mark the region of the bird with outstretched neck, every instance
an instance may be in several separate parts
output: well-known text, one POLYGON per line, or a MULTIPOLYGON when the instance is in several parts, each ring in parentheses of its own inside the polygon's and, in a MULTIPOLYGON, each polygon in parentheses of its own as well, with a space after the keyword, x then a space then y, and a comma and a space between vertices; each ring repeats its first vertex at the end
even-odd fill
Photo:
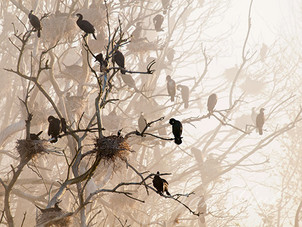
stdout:
POLYGON ((31 24, 38 33, 37 34, 38 38, 40 38, 41 34, 42 27, 40 22, 39 18, 32 13, 34 11, 32 10, 31 10, 28 16, 29 20, 31 24))
POLYGON ((84 31, 85 32, 84 39, 88 34, 92 34, 95 40, 97 40, 97 39, 94 33, 95 32, 95 28, 94 27, 89 21, 85 20, 83 20, 83 15, 79 13, 78 13, 75 15, 79 18, 78 19, 76 22, 80 29, 84 31))
POLYGON ((168 190, 168 182, 164 179, 160 177, 160 173, 158 170, 157 173, 154 177, 153 182, 153 186, 157 189, 157 193, 160 193, 158 194, 163 195, 163 192, 167 192, 165 193, 169 196, 171 196, 171 195, 168 190))
POLYGON ((172 117, 169 121, 169 122, 172 126, 172 130, 174 137, 174 142, 179 145, 180 144, 182 143, 182 136, 181 138, 183 128, 182 127, 182 123, 179 121, 173 118, 172 117))

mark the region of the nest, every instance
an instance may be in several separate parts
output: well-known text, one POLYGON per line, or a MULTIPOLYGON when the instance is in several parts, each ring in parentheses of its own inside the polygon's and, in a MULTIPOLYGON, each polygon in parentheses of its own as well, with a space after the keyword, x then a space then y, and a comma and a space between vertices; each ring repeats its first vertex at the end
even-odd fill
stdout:
POLYGON ((37 217, 36 222, 37 223, 36 226, 39 227, 66 227, 71 226, 71 213, 64 212, 63 210, 58 210, 56 211, 51 209, 48 211, 46 210, 37 217))
POLYGON ((31 159, 38 154, 45 152, 46 152, 46 141, 44 140, 17 140, 17 144, 16 148, 18 152, 20 155, 21 159, 31 159))
POLYGON ((119 158, 124 161, 131 151, 130 147, 125 138, 121 136, 111 135, 113 136, 104 137, 96 139, 95 148, 96 151, 99 158, 105 160, 114 162, 117 159, 115 158, 119 158))

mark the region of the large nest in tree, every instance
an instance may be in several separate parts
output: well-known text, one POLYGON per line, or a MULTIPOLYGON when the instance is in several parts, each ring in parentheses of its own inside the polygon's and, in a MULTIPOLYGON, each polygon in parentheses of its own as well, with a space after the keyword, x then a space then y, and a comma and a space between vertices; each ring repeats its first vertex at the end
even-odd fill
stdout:
POLYGON ((53 210, 51 207, 49 210, 45 209, 36 219, 36 226, 39 227, 66 227, 71 226, 71 217, 72 213, 69 213, 62 210, 53 210))
POLYGON ((17 140, 17 144, 16 148, 18 152, 20 155, 21 159, 26 159, 24 158, 30 159, 34 157, 35 155, 47 152, 46 145, 47 147, 47 142, 44 140, 17 140))
POLYGON ((98 157, 101 159, 109 161, 110 160, 114 162, 117 157, 124 161, 131 151, 130 147, 125 138, 121 136, 111 135, 113 136, 104 137, 96 139, 95 148, 98 157))

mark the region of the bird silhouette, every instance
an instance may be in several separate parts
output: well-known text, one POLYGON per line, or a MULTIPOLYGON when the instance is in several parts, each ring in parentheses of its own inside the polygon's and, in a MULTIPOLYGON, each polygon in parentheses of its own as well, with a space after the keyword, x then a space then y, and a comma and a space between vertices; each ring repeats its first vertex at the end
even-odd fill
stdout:
POLYGON ((153 19, 153 23, 156 31, 158 32, 163 31, 162 26, 164 19, 164 18, 161 14, 157 14, 153 19))
POLYGON ((157 173, 154 177, 153 180, 153 185, 157 190, 157 194, 158 192, 161 196, 163 193, 163 192, 167 192, 165 193, 170 196, 171 195, 168 191, 168 182, 164 179, 159 176, 160 174, 160 173, 158 170, 157 173))
POLYGON ((208 99, 207 106, 209 112, 208 116, 209 114, 209 119, 210 117, 210 115, 214 113, 213 112, 217 102, 217 95, 215 94, 211 94, 208 99))
POLYGON ((142 28, 142 22, 138 22, 136 25, 136 27, 134 31, 132 33, 132 41, 137 41, 141 38, 142 28))
POLYGON ((260 112, 257 116, 256 119, 256 128, 258 129, 259 133, 259 135, 263 135, 263 126, 265 121, 264 112, 264 110, 266 109, 262 108, 261 107, 260 112))
POLYGON ((107 70, 108 62, 106 58, 105 60, 102 53, 99 53, 99 54, 95 56, 95 61, 98 61, 100 64, 100 72, 102 72, 106 70, 107 70))
POLYGON ((177 85, 177 89, 181 91, 181 96, 184 104, 184 108, 188 108, 189 102, 189 87, 184 85, 177 85))
POLYGON ((176 84, 174 80, 170 78, 172 77, 169 74, 166 78, 167 84, 167 88, 169 96, 171 96, 171 101, 174 102, 174 100, 176 92, 176 84))
MULTIPOLYGON (((51 136, 50 142, 52 143, 56 143, 58 140, 59 135, 63 128, 64 126, 66 131, 66 120, 65 123, 65 127, 64 124, 62 128, 61 123, 61 121, 53 116, 49 116, 48 119, 49 124, 48 131, 48 135, 51 136)), ((63 122, 65 120, 64 118, 63 122)))
POLYGON ((37 35, 40 39, 41 34, 42 33, 40 33, 42 29, 40 21, 38 17, 33 14, 32 15, 33 10, 31 10, 28 16, 29 20, 31 24, 38 33, 37 34, 37 35))
POLYGON ((169 121, 169 122, 172 126, 172 132, 174 136, 174 140, 177 145, 178 143, 178 145, 182 143, 182 136, 181 138, 183 128, 182 127, 182 123, 179 121, 173 118, 172 117, 169 121))
POLYGON ((168 13, 167 12, 167 10, 169 6, 169 0, 161 0, 162 3, 163 13, 164 14, 168 13))
POLYGON ((143 113, 142 111, 138 120, 138 127, 141 134, 142 132, 145 128, 147 124, 147 122, 143 114, 143 113))
POLYGON ((84 31, 85 32, 84 39, 88 34, 92 34, 95 40, 97 40, 97 39, 94 33, 95 32, 95 28, 94 27, 89 21, 85 20, 83 20, 83 15, 79 13, 76 14, 76 15, 78 18, 76 22, 80 29, 84 31))
POLYGON ((39 136, 44 132, 42 131, 40 131, 40 132, 36 134, 34 133, 30 133, 30 139, 33 140, 40 140, 39 136))
POLYGON ((125 66, 125 58, 123 54, 118 50, 117 49, 113 55, 113 60, 120 68, 121 66, 121 73, 124 74, 126 73, 125 66))

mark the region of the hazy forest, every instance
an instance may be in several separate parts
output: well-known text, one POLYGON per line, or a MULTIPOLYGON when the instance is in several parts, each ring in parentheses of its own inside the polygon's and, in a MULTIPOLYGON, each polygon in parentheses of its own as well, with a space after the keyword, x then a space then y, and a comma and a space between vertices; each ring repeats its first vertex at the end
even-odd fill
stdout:
POLYGON ((0 226, 168 226, 222 226, 302 226, 302 157, 301 144, 302 122, 300 61, 302 5, 300 0, 218 0, 0 0, 0 110, 0 226))

